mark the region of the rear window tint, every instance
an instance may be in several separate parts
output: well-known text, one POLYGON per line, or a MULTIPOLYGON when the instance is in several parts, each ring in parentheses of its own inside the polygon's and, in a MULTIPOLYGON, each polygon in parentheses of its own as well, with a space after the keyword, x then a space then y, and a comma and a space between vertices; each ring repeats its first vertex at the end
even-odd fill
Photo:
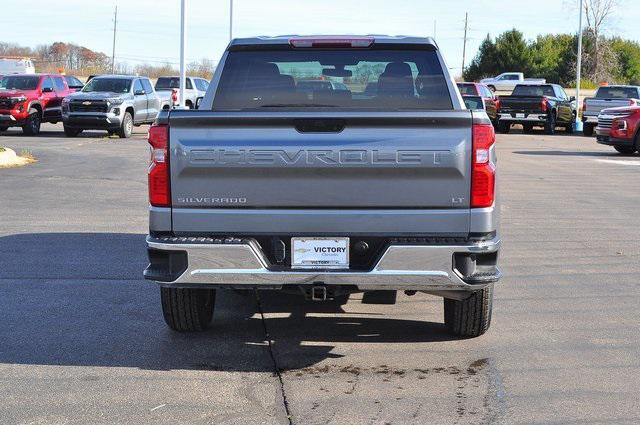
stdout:
POLYGON ((458 88, 461 94, 464 95, 477 96, 478 94, 475 85, 471 84, 457 84, 458 88))
POLYGON ((601 87, 597 89, 596 98, 638 98, 638 90, 631 87, 601 87))
POLYGON ((512 94, 514 96, 526 96, 539 97, 544 96, 555 97, 553 86, 547 86, 525 85, 517 85, 512 94))
POLYGON ((328 108, 342 110, 371 110, 382 111, 405 110, 445 110, 452 109, 451 97, 436 52, 424 50, 344 49, 284 49, 280 50, 237 51, 230 52, 225 63, 213 105, 213 110, 250 110, 276 108, 292 110, 315 108, 328 108))

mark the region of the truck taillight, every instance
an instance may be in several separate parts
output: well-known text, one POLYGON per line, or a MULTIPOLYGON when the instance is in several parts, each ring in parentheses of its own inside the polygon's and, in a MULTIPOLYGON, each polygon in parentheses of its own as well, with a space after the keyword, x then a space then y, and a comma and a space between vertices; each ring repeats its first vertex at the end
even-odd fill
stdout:
POLYGON ((159 207, 167 207, 171 206, 170 188, 168 144, 169 138, 169 127, 166 125, 158 125, 154 124, 149 128, 148 142, 151 146, 150 151, 151 151, 150 162, 148 173, 149 199, 151 205, 159 207))
POLYGON ((500 111, 501 103, 500 99, 496 98, 495 101, 495 105, 497 113, 498 112, 500 111))
POLYGON ((174 106, 178 104, 178 91, 177 89, 173 89, 172 91, 171 98, 172 103, 174 106))
POLYGON ((474 124, 472 132, 472 165, 471 188, 471 208, 483 208, 493 206, 495 195, 495 165, 492 161, 492 148, 495 142, 495 133, 492 124, 474 124))
POLYGON ((548 110, 548 101, 546 97, 543 97, 541 101, 541 108, 542 112, 547 112, 548 110))
POLYGON ((582 111, 584 112, 586 110, 587 106, 586 98, 585 100, 584 98, 582 105, 582 111))

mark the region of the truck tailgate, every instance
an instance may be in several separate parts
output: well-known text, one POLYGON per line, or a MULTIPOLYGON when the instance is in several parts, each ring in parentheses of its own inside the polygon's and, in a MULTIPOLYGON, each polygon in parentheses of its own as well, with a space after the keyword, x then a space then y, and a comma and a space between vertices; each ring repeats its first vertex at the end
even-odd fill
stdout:
POLYGON ((617 107, 622 107, 630 105, 630 99, 617 99, 613 98, 609 99, 603 98, 592 98, 586 100, 586 107, 585 112, 594 115, 605 109, 617 107))
POLYGON ((528 97, 506 96, 500 96, 500 113, 512 113, 512 115, 516 113, 541 113, 542 111, 541 105, 542 101, 542 97, 528 97))
POLYGON ((173 207, 206 209, 221 208, 308 208, 463 209, 469 209, 472 116, 470 111, 367 113, 298 112, 294 113, 254 112, 172 111, 169 118, 170 138, 171 193, 173 207))

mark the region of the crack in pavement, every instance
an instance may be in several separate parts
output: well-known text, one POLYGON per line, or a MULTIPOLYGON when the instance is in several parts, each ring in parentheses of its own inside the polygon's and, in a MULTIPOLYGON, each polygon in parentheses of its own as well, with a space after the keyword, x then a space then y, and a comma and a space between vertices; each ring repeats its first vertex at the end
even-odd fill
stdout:
POLYGON ((294 425, 286 393, 284 386, 284 382, 282 374, 277 362, 273 348, 272 341, 266 322, 258 290, 254 290, 256 301, 258 311, 260 315, 264 333, 264 337, 267 344, 268 351, 273 365, 273 373, 278 379, 284 408, 289 425, 294 425))

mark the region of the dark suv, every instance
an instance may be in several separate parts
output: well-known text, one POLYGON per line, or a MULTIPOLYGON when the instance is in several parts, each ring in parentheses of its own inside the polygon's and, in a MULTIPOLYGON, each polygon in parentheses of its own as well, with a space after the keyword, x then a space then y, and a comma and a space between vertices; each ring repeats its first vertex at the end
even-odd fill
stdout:
POLYGON ((0 131, 4 131, 9 127, 22 127, 24 134, 29 135, 37 135, 40 131, 41 122, 57 123, 62 120, 61 106, 63 98, 71 93, 63 76, 54 74, 19 74, 6 76, 0 79, 0 131))

